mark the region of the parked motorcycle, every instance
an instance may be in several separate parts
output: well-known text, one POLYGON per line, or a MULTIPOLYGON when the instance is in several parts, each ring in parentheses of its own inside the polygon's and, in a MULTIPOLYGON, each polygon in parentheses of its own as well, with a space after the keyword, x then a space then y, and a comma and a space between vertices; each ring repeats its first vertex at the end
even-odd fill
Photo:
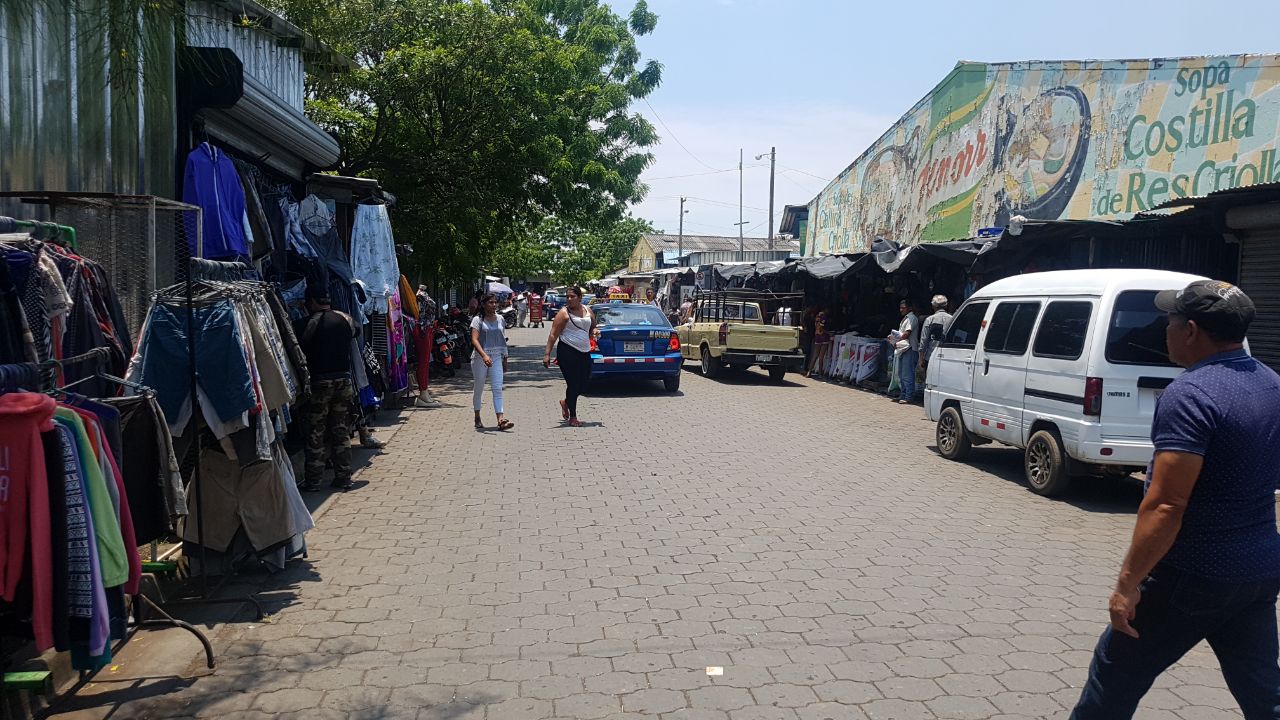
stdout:
POLYGON ((456 371, 455 364, 455 358, 457 347, 457 335, 451 332, 443 321, 437 320, 432 329, 433 337, 432 357, 431 361, 436 372, 440 373, 443 377, 453 377, 456 371))
POLYGON ((503 308, 498 311, 498 316, 502 318, 506 329, 510 329, 515 327, 517 323, 517 310, 512 306, 508 305, 507 307, 503 308))

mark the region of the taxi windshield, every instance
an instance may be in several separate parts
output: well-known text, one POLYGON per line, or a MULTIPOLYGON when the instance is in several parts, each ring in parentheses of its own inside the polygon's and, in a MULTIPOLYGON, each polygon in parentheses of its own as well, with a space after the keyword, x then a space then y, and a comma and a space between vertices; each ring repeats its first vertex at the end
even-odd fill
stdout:
POLYGON ((598 305, 593 308, 596 315, 598 326, 667 326, 668 322, 664 315, 656 308, 652 306, 630 306, 598 305))

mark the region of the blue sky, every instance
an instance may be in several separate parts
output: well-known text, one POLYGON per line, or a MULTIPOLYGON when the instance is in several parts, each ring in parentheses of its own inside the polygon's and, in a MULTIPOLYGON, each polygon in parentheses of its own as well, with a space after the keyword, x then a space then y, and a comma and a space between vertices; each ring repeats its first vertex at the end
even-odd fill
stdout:
MULTIPOLYGON (((653 150, 657 161, 643 174, 651 193, 633 211, 671 234, 677 231, 679 196, 688 196, 685 234, 737 235, 738 210, 738 148, 745 147, 744 216, 748 236, 766 235, 769 167, 753 157, 777 146, 779 170, 775 198, 775 229, 784 204, 804 204, 942 79, 958 60, 1111 59, 1279 52, 1280 0, 1189 1, 1079 0, 1058 3, 924 0, 870 3, 851 0, 648 0, 660 19, 655 33, 640 39, 641 53, 664 64, 662 87, 633 107, 656 125, 663 141, 653 150)), ((633 0, 610 0, 619 13, 629 13, 633 0)))

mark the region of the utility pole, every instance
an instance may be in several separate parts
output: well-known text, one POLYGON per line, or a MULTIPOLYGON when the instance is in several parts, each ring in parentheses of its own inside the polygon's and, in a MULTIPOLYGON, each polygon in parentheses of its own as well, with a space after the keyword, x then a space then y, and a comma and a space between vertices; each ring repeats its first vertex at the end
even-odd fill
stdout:
POLYGON ((738 225, 739 235, 739 248, 738 261, 743 261, 745 257, 744 252, 743 225, 743 151, 744 149, 740 148, 740 161, 739 166, 740 184, 739 221, 738 225))
POLYGON ((683 256, 683 216, 685 213, 684 206, 686 201, 686 197, 680 197, 679 233, 678 242, 678 247, 677 264, 683 256))
POLYGON ((767 233, 768 241, 768 248, 771 252, 774 248, 774 202, 775 180, 776 154, 776 147, 771 147, 770 158, 769 210, 768 221, 768 229, 767 233))

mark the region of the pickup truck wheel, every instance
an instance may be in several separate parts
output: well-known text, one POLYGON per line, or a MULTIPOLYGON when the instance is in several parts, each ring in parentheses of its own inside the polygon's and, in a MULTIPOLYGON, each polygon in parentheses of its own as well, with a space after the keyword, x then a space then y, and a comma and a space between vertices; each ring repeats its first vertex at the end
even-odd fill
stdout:
POLYGON ((680 386, 681 376, 678 374, 676 375, 663 378, 664 389, 668 392, 677 392, 680 386))
POLYGON ((723 364, 721 360, 712 356, 709 347, 705 344, 700 347, 700 365, 702 374, 708 378, 716 378, 722 374, 723 364))
POLYGON ((948 407, 943 410, 936 427, 936 442, 940 455, 946 459, 958 461, 964 459, 970 452, 972 445, 968 432, 964 427, 961 415, 956 407, 948 407))
POLYGON ((770 380, 776 383, 780 382, 784 379, 786 372, 786 367, 776 366, 778 367, 771 367, 767 368, 770 380))
POLYGON ((1031 490, 1036 493, 1045 496, 1059 495, 1071 484, 1067 464, 1067 458, 1060 439, 1055 433, 1047 430, 1040 430, 1032 435, 1025 451, 1024 462, 1025 475, 1031 490))

